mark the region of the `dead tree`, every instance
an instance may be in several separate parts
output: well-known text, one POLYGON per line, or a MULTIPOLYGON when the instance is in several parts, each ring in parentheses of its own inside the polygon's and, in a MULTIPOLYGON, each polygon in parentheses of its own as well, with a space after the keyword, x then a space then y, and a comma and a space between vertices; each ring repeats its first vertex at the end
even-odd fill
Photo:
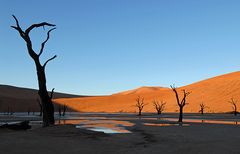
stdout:
POLYGON ((54 93, 55 88, 53 88, 50 94, 50 98, 53 99, 54 93))
POLYGON ((200 109, 199 111, 203 116, 204 112, 204 111, 206 107, 207 106, 203 103, 201 103, 200 105, 200 109))
POLYGON ((10 107, 8 105, 7 111, 7 115, 10 115, 10 107))
POLYGON ((28 108, 28 112, 27 110, 28 115, 30 115, 30 108, 28 108))
POLYGON ((156 110, 158 115, 159 115, 163 112, 165 108, 166 102, 161 101, 159 104, 159 101, 155 100, 153 100, 153 104, 156 110))
POLYGON ((59 104, 58 107, 59 118, 61 116, 65 116, 66 110, 67 110, 67 106, 65 104, 63 105, 59 104))
POLYGON ((141 116, 142 112, 143 109, 146 104, 144 102, 144 98, 141 98, 139 95, 137 99, 136 98, 136 102, 137 102, 135 106, 138 108, 138 115, 141 116))
POLYGON ((232 98, 231 99, 229 102, 232 106, 233 112, 236 117, 238 113, 237 108, 237 101, 232 98))
POLYGON ((13 115, 14 113, 15 112, 11 109, 10 115, 13 115))
POLYGON ((59 103, 58 108, 59 117, 62 116, 62 107, 59 103))
POLYGON ((45 70, 46 66, 49 62, 57 57, 56 54, 52 57, 45 61, 45 63, 41 64, 40 60, 40 56, 41 56, 44 50, 45 45, 49 39, 50 37, 50 32, 56 29, 54 24, 52 24, 45 22, 34 24, 30 26, 24 31, 22 29, 19 24, 19 22, 17 18, 13 15, 14 20, 15 18, 16 26, 10 26, 13 28, 18 31, 21 37, 25 42, 27 47, 28 53, 30 56, 34 61, 36 68, 37 72, 38 84, 39 88, 38 93, 40 97, 42 103, 43 111, 43 127, 49 126, 50 125, 54 125, 54 107, 51 98, 48 93, 46 83, 46 79, 45 70), (33 29, 41 27, 45 28, 44 27, 46 26, 53 27, 47 33, 47 38, 41 43, 41 47, 38 53, 34 50, 32 46, 32 42, 30 37, 30 33, 33 29))
POLYGON ((66 116, 65 115, 67 109, 67 107, 64 103, 63 107, 63 111, 62 116, 66 116))
POLYGON ((38 98, 37 101, 40 109, 39 113, 40 111, 39 116, 42 116, 43 110, 42 104, 40 100, 38 98))
POLYGON ((172 85, 170 86, 175 94, 178 106, 179 106, 179 118, 178 122, 182 122, 183 116, 183 109, 186 104, 186 98, 190 93, 191 92, 187 92, 184 88, 182 91, 183 93, 183 97, 181 101, 180 101, 178 93, 176 88, 173 84, 173 87, 172 85))
POLYGON ((7 115, 13 115, 14 113, 13 109, 11 109, 13 108, 8 106, 7 111, 7 115))

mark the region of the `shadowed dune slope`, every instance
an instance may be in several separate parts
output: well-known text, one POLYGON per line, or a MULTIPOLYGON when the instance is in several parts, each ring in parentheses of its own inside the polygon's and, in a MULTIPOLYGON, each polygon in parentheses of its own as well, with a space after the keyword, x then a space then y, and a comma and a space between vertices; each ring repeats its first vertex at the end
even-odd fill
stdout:
MULTIPOLYGON (((39 98, 38 95, 38 91, 33 89, 23 88, 16 87, 12 86, 4 85, 0 85, 0 112, 6 112, 8 109, 15 112, 25 112, 29 110, 32 112, 33 111, 39 111, 39 106, 37 100, 39 98)), ((59 93, 55 92, 57 93, 54 93, 54 98, 64 98, 79 97, 78 95, 74 95, 59 93)))
MULTIPOLYGON (((143 87, 136 89, 118 93, 112 95, 106 96, 90 97, 68 98, 54 99, 55 103, 64 104, 75 110, 85 112, 136 112, 137 110, 135 106, 136 103, 135 100, 138 96, 144 97, 147 104, 144 108, 143 112, 156 112, 151 101, 155 99, 162 100, 167 102, 166 107, 166 112, 177 112, 178 108, 174 94, 170 88, 156 87, 143 87)), ((199 104, 204 103, 207 107, 205 112, 213 112, 217 113, 222 112, 228 112, 232 110, 231 104, 228 101, 232 98, 239 100, 239 106, 240 104, 240 72, 235 72, 227 74, 208 79, 185 86, 177 89, 180 95, 180 98, 182 98, 182 93, 181 89, 185 89, 191 93, 187 99, 187 103, 189 103, 184 109, 185 112, 198 112, 200 109, 199 104)))

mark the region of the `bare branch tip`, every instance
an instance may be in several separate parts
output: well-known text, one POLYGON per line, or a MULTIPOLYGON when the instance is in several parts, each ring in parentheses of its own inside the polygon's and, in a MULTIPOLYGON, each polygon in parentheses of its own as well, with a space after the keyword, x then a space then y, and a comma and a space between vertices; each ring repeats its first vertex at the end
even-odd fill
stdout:
POLYGON ((16 16, 14 15, 11 16, 16 20, 17 20, 16 16))

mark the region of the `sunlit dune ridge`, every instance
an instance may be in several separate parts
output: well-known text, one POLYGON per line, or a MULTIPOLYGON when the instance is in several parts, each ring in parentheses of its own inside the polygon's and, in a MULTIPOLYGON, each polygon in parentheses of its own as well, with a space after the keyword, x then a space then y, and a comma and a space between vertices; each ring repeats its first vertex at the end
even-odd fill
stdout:
MULTIPOLYGON (((140 88, 126 91, 107 96, 90 97, 72 98, 65 98, 55 99, 54 102, 60 104, 66 104, 68 107, 78 111, 85 112, 137 112, 136 103, 136 98, 139 96, 144 97, 144 101, 147 105, 144 107, 143 112, 156 112, 152 102, 154 99, 167 102, 165 112, 174 112, 178 111, 178 107, 176 101, 175 95, 170 88, 156 87, 142 87, 140 88)), ((240 107, 240 72, 235 72, 200 81, 186 86, 180 87, 177 89, 180 95, 180 98, 182 98, 182 93, 181 88, 191 92, 191 94, 187 97, 187 101, 188 105, 184 109, 185 112, 199 112, 200 108, 199 104, 203 103, 207 106, 205 110, 212 113, 227 112, 232 111, 232 107, 229 102, 231 98, 233 98, 238 101, 240 107)))

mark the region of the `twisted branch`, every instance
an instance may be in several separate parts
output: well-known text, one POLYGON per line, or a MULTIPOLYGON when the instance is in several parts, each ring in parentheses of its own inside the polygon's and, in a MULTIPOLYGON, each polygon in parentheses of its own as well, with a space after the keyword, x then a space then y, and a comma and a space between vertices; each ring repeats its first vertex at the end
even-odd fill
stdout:
POLYGON ((13 28, 18 31, 21 37, 25 39, 25 35, 19 24, 19 22, 17 18, 13 15, 12 15, 16 23, 16 26, 10 26, 13 28))
POLYGON ((28 35, 32 29, 40 27, 48 26, 53 27, 57 26, 56 25, 45 22, 41 22, 43 23, 35 24, 31 25, 30 27, 25 30, 25 34, 27 34, 28 35))
POLYGON ((57 56, 58 55, 54 55, 53 57, 49 59, 44 63, 43 68, 45 68, 48 62, 56 58, 57 56))
POLYGON ((45 41, 41 44, 41 48, 39 53, 38 56, 40 56, 43 52, 45 45, 45 43, 49 40, 50 36, 50 32, 54 30, 55 29, 57 28, 54 28, 50 29, 47 33, 47 37, 45 41))

